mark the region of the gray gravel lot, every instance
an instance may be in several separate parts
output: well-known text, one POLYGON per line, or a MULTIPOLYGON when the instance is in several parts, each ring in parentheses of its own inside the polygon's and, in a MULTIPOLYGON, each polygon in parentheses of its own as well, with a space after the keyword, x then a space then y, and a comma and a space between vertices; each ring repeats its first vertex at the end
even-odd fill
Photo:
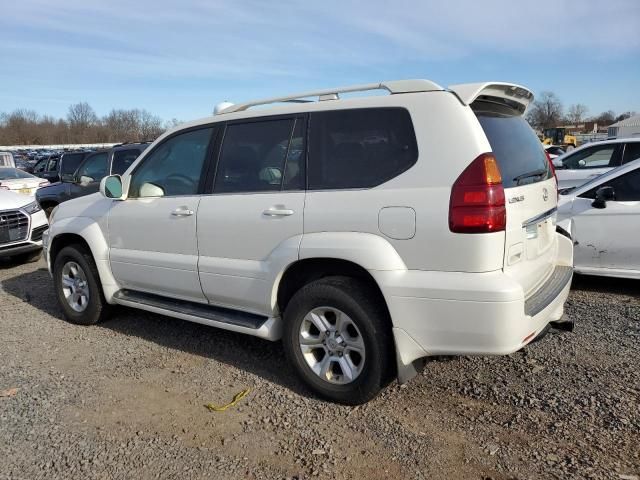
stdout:
POLYGON ((463 479, 586 478, 639 479, 640 464, 640 281, 576 277, 566 312, 578 322, 575 333, 554 332, 520 352, 504 357, 433 358, 418 377, 402 388, 395 383, 370 404, 352 409, 316 400, 293 375, 278 344, 133 310, 118 309, 111 320, 96 327, 73 326, 62 320, 43 261, 25 266, 0 261, 0 394, 17 387, 15 395, 0 397, 0 479, 73 478, 386 478, 463 479), (252 392, 235 407, 223 412, 209 412, 203 405, 209 402, 222 404, 247 387, 252 392))

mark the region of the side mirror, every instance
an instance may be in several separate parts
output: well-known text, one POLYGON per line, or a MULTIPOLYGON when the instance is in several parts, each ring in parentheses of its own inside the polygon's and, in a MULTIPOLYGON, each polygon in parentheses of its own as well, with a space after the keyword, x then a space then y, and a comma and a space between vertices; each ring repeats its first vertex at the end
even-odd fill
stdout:
POLYGON ((104 197, 114 199, 121 199, 123 195, 122 182, 122 178, 118 175, 112 175, 103 178, 100 183, 100 192, 104 197))
POLYGON ((615 192, 612 186, 604 186, 599 188, 596 192, 596 197, 592 204, 594 208, 602 209, 606 208, 606 202, 615 199, 615 192))
POLYGON ((139 197, 163 197, 165 194, 165 190, 161 187, 152 183, 147 182, 140 185, 139 197))
POLYGON ((578 161, 578 165, 581 167, 585 167, 586 165, 586 161, 583 159, 582 159, 578 161))

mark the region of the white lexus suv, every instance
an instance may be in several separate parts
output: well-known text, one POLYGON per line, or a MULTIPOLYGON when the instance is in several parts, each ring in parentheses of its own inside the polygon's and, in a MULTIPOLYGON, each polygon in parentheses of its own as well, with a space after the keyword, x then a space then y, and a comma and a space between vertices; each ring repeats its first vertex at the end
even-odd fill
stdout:
POLYGON ((59 302, 69 321, 89 325, 104 319, 111 304, 123 305, 282 342, 288 359, 302 378, 321 397, 354 405, 369 400, 395 376, 403 383, 414 375, 421 360, 432 355, 509 354, 546 332, 551 324, 568 326, 562 312, 572 277, 573 246, 568 234, 556 228, 557 183, 541 144, 522 116, 534 95, 522 86, 496 82, 442 87, 428 80, 401 80, 305 93, 235 105, 224 104, 214 116, 183 125, 159 137, 122 175, 103 178, 99 193, 65 202, 53 211, 45 241, 46 256, 59 302), (344 93, 385 89, 390 95, 348 96, 344 93))

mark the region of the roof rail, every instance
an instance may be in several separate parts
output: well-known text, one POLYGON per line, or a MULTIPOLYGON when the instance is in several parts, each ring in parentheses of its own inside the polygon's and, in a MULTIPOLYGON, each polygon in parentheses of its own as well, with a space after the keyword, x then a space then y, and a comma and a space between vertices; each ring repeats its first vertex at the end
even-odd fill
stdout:
POLYGON ((293 95, 263 99, 240 104, 231 105, 218 111, 217 114, 224 114, 242 111, 255 106, 286 102, 295 103, 300 102, 309 97, 318 97, 318 101, 335 100, 339 99, 339 94, 344 93, 360 92, 376 90, 386 90, 391 94, 444 90, 441 86, 429 80, 419 79, 414 80, 404 80, 390 81, 334 88, 314 91, 305 92, 293 95))

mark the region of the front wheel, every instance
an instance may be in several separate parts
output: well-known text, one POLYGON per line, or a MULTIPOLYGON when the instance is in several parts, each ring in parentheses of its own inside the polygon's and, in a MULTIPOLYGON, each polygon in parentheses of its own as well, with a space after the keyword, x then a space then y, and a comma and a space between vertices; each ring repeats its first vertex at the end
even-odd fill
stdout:
POLYGON ((55 258, 53 270, 54 285, 58 302, 62 309, 65 317, 70 322, 82 325, 91 325, 97 323, 105 318, 108 312, 108 305, 105 300, 96 266, 89 251, 83 245, 72 245, 62 249, 55 258))
POLYGON ((374 397, 390 380, 393 369, 393 346, 387 310, 378 293, 361 281, 346 277, 329 277, 307 284, 295 294, 287 306, 284 315, 285 329, 283 341, 286 355, 303 381, 319 395, 332 401, 353 405, 365 403, 374 397))

